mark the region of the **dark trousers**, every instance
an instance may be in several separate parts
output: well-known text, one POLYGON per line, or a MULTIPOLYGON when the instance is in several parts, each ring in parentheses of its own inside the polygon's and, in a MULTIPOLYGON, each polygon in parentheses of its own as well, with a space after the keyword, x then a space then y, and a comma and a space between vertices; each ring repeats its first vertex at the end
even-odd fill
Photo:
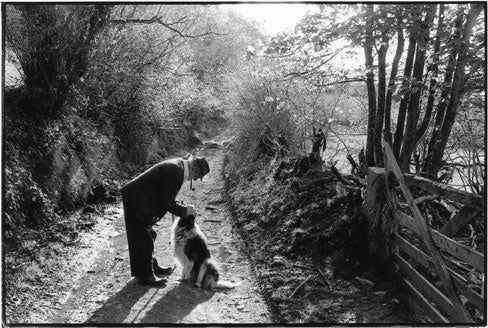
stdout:
POLYGON ((154 274, 153 267, 153 262, 154 242, 156 238, 156 233, 152 228, 152 214, 146 210, 148 207, 144 206, 143 201, 134 198, 129 195, 123 194, 123 202, 126 231, 128 243, 130 262, 131 275, 138 278, 150 277, 154 274))

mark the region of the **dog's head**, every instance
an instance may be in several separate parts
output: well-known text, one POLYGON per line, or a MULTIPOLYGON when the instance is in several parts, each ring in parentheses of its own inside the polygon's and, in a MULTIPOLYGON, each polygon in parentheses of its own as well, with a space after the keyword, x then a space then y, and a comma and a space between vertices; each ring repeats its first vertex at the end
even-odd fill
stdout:
POLYGON ((190 230, 194 227, 195 221, 195 216, 191 215, 190 215, 185 218, 180 218, 180 220, 178 222, 178 227, 181 228, 185 228, 186 230, 190 230))

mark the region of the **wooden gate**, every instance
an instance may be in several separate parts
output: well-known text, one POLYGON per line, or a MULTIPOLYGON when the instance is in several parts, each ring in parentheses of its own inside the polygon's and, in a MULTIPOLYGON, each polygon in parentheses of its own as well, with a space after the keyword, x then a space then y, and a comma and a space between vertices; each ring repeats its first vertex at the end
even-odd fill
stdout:
POLYGON ((465 306, 477 308, 486 320, 485 287, 484 277, 486 272, 484 255, 473 248, 464 245, 450 238, 458 232, 475 218, 484 214, 484 202, 481 196, 472 194, 454 189, 446 185, 408 174, 402 174, 389 145, 384 141, 385 165, 387 200, 393 220, 393 258, 396 271, 400 279, 410 291, 419 304, 434 322, 445 323, 470 323, 475 322, 465 306), (414 186, 440 197, 465 205, 449 222, 438 231, 430 228, 417 205, 422 200, 413 198, 409 188, 414 186), (404 201, 408 204, 408 208, 400 209, 396 187, 401 189, 404 201), (481 277, 481 282, 476 279, 468 279, 464 276, 474 277, 481 277))

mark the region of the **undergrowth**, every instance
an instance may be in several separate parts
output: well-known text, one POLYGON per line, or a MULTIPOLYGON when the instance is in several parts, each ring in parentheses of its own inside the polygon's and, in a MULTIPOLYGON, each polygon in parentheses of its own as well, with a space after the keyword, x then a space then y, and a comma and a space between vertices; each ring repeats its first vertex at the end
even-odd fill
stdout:
MULTIPOLYGON (((273 178, 281 160, 262 156, 251 165, 244 168, 237 163, 232 152, 226 160, 227 194, 235 225, 245 240, 253 257, 263 287, 263 291, 279 322, 341 322, 339 314, 324 306, 322 299, 330 299, 338 296, 331 296, 327 284, 322 275, 330 278, 355 276, 364 271, 365 267, 361 260, 365 259, 367 252, 361 208, 362 198, 359 190, 343 194, 337 187, 337 181, 296 194, 290 186, 297 178, 302 184, 315 179, 316 172, 311 172, 303 176, 283 181, 273 178), (304 288, 292 297, 293 291, 309 274, 311 278, 304 288)), ((345 281, 340 289, 358 292, 357 288, 345 281)))

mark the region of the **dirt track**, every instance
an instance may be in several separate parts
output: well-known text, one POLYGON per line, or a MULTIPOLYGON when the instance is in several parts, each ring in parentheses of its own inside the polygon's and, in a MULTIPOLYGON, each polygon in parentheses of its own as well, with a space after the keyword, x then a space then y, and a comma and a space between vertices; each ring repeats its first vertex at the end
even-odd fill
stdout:
MULTIPOLYGON (((198 155, 207 157, 210 167, 210 172, 203 180, 193 183, 194 191, 190 190, 188 181, 183 184, 177 199, 184 202, 194 204, 197 210, 197 222, 207 237, 211 254, 221 265, 221 279, 241 283, 234 290, 205 291, 178 281, 182 268, 177 268, 173 274, 168 277, 168 285, 161 287, 151 287, 138 285, 130 276, 128 255, 122 207, 119 203, 105 210, 107 223, 103 231, 108 237, 100 244, 95 238, 93 247, 100 248, 95 253, 96 257, 78 281, 73 283, 73 290, 60 307, 58 311, 46 321, 50 323, 158 323, 270 323, 270 316, 266 304, 260 295, 258 285, 251 273, 251 267, 243 250, 240 238, 232 231, 230 215, 221 199, 221 193, 224 182, 221 172, 224 155, 222 148, 210 148, 199 152, 198 155)), ((155 247, 155 256, 162 265, 173 265, 173 260, 170 239, 171 214, 168 213, 155 228, 158 234, 155 247)))
MULTIPOLYGON (((188 181, 183 185, 177 199, 195 205, 197 212, 197 221, 207 238, 211 254, 220 263, 222 279, 241 284, 232 290, 205 291, 179 281, 181 268, 175 269, 166 286, 158 287, 141 286, 130 277, 128 252, 122 206, 121 202, 102 206, 103 211, 94 213, 98 222, 94 229, 84 233, 76 246, 64 248, 65 252, 61 259, 53 259, 54 263, 62 265, 52 265, 36 300, 20 309, 12 308, 7 317, 7 323, 32 324, 44 323, 100 325, 107 324, 174 324, 178 323, 199 324, 263 324, 275 322, 301 322, 302 316, 313 322, 346 323, 392 323, 409 322, 409 317, 399 317, 396 297, 379 283, 372 287, 358 282, 356 278, 360 273, 355 271, 350 280, 334 276, 330 263, 324 263, 322 269, 330 281, 331 288, 320 294, 317 286, 304 287, 304 293, 314 295, 314 301, 289 300, 290 293, 308 273, 297 272, 297 268, 270 267, 264 266, 258 255, 264 248, 251 252, 257 264, 256 269, 264 286, 258 286, 246 253, 244 243, 232 227, 231 215, 221 197, 224 185, 222 174, 224 151, 221 147, 213 147, 206 148, 197 154, 208 158, 211 172, 202 181, 193 182, 194 191, 190 190, 188 181), (269 291, 271 287, 272 296, 270 301, 275 308, 272 316, 260 291, 269 291), (286 301, 275 298, 284 292, 286 301), (276 318, 277 310, 285 319, 276 318), (264 275, 270 279, 262 279, 264 275)), ((171 214, 167 214, 155 228, 158 234, 155 247, 155 256, 162 265, 174 264, 170 242, 171 214)), ((255 246, 262 244, 252 239, 246 240, 255 246)), ((259 206, 258 201, 251 206, 259 206)), ((264 238, 257 235, 252 238, 264 238)))

